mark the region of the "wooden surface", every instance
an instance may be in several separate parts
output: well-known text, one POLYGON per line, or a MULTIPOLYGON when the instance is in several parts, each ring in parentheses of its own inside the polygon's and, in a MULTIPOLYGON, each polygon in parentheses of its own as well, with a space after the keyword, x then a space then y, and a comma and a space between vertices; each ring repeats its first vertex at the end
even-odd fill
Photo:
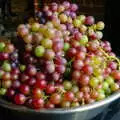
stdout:
MULTIPOLYGON (((74 2, 78 4, 80 9, 80 13, 83 14, 98 16, 99 18, 99 16, 103 16, 104 14, 104 5, 106 0, 67 0, 70 1, 74 2)), ((33 1, 31 0, 12 0, 13 11, 20 12, 24 12, 24 11, 27 6, 27 2, 29 1, 33 1)), ((43 1, 45 3, 58 2, 62 2, 66 0, 43 0, 43 1)), ((42 0, 37 0, 40 2, 42 1, 42 0)))
MULTIPOLYGON (((84 14, 98 16, 103 16, 104 14, 104 7, 106 0, 68 0, 74 2, 78 4, 80 9, 79 9, 81 14, 84 14)), ((55 2, 57 1, 55 0, 44 0, 44 3, 50 3, 54 1, 55 2)), ((63 0, 59 0, 59 2, 65 1, 63 0)))

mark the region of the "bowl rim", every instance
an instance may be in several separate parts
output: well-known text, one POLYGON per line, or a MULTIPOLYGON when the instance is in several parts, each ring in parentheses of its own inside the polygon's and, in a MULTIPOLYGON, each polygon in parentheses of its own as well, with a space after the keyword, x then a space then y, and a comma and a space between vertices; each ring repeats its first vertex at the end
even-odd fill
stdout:
POLYGON ((45 114, 67 114, 79 112, 82 112, 94 109, 100 107, 107 105, 112 102, 118 99, 119 97, 120 99, 120 90, 118 90, 118 91, 114 93, 108 97, 103 100, 90 104, 81 106, 79 107, 66 109, 65 107, 65 109, 63 108, 47 109, 43 109, 37 110, 32 109, 22 106, 16 105, 12 103, 8 102, 2 98, 0 98, 0 106, 1 106, 8 109, 12 110, 27 113, 25 112, 40 114, 40 113, 45 114))

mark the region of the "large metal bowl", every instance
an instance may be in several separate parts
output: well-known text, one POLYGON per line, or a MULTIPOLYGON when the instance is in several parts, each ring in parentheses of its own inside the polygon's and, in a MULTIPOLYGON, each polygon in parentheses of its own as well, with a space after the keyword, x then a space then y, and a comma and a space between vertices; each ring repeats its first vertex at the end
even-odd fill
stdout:
POLYGON ((56 109, 48 110, 44 109, 40 110, 33 110, 28 108, 15 105, 11 103, 9 103, 1 98, 0 99, 0 105, 6 112, 7 110, 7 120, 38 120, 88 120, 94 117, 100 113, 111 103, 119 98, 120 98, 120 91, 117 92, 105 99, 101 101, 93 103, 94 104, 85 105, 77 108, 67 109, 56 109))

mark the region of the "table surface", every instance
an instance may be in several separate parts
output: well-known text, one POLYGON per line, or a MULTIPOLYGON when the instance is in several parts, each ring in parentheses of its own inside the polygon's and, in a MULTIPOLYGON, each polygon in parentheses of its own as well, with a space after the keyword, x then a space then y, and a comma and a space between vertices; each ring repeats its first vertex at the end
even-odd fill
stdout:
MULTIPOLYGON (((114 102, 104 111, 102 112, 104 113, 99 114, 99 115, 92 119, 90 120, 120 120, 120 99, 114 102)), ((2 110, 0 107, 0 120, 6 120, 8 119, 5 119, 3 113, 2 115, 2 110)))

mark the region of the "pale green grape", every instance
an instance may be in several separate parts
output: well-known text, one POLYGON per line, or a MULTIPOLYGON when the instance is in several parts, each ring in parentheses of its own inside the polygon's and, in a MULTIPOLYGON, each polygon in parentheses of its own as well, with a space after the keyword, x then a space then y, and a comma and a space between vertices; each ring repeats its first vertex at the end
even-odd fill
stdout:
POLYGON ((97 87, 99 83, 99 79, 95 77, 93 77, 91 78, 89 83, 91 87, 96 88, 97 87))

